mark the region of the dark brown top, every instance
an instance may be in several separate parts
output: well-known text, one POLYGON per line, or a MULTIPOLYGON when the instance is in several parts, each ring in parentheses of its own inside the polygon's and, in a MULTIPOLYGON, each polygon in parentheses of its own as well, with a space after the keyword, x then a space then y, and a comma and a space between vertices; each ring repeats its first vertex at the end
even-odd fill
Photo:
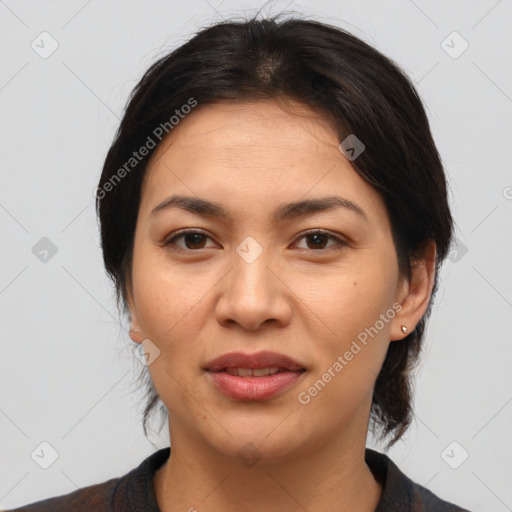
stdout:
MULTIPOLYGON (((36 502, 7 512, 83 512, 87 511, 106 512, 160 512, 157 503, 152 479, 155 472, 170 457, 170 447, 159 450, 148 457, 137 467, 123 476, 77 490, 68 494, 36 502)), ((366 447, 365 459, 375 477, 383 486, 383 494, 375 512, 470 512, 455 505, 442 500, 425 488, 415 483, 404 474, 400 470, 388 456, 366 447)))

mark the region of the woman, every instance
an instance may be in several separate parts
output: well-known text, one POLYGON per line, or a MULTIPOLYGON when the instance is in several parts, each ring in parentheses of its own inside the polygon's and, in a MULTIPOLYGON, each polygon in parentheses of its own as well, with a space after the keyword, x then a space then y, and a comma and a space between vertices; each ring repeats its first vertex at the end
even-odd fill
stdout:
POLYGON ((420 352, 440 266, 450 245, 452 226, 444 172, 421 101, 411 84, 394 63, 362 41, 338 28, 311 21, 271 19, 213 25, 150 67, 133 92, 106 160, 96 196, 105 266, 116 286, 118 302, 129 316, 131 340, 141 345, 150 378, 144 425, 159 402, 166 408, 172 449, 159 450, 126 475, 18 510, 185 511, 277 510, 286 511, 355 510, 359 512, 463 510, 408 479, 387 456, 365 447, 369 428, 391 447, 406 431, 412 416, 410 374, 420 352))

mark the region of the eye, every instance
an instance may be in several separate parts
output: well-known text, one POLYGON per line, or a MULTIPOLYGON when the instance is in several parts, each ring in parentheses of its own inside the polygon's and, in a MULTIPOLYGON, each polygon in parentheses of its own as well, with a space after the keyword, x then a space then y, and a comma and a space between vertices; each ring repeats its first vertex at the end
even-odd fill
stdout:
MULTIPOLYGON (((319 251, 331 249, 338 250, 342 248, 348 244, 340 238, 335 236, 328 232, 320 230, 313 230, 315 231, 310 231, 302 235, 299 240, 305 239, 310 241, 313 248, 306 247, 307 250, 315 251, 319 251), (328 247, 325 246, 329 239, 333 240, 338 243, 336 243, 328 247), (333 247, 337 245, 339 247, 333 247)), ((306 240, 306 244, 308 243, 306 240)))
POLYGON ((187 230, 189 231, 184 231, 166 240, 163 244, 165 246, 169 246, 174 245, 178 247, 178 250, 191 251, 205 248, 204 244, 206 239, 211 238, 201 231, 193 230, 187 230), (176 244, 176 240, 184 239, 183 240, 185 247, 176 244))
MULTIPOLYGON (((299 240, 305 239, 307 246, 309 241, 311 246, 304 249, 314 252, 318 252, 332 249, 337 251, 348 244, 344 240, 326 231, 318 230, 314 230, 306 233, 299 237, 299 240), (330 240, 336 242, 330 246, 326 247, 326 243, 330 240)), ((205 245, 207 239, 212 238, 200 231, 194 230, 187 230, 179 233, 166 240, 162 246, 175 246, 178 250, 194 252, 193 251, 207 248, 205 245), (180 240, 183 244, 176 243, 180 240)))

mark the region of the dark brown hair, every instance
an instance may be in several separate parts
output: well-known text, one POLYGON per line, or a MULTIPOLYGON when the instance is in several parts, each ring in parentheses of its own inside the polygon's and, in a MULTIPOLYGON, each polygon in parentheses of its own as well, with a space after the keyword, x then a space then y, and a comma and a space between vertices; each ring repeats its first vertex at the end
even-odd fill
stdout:
MULTIPOLYGON (((155 149, 149 141, 171 132, 174 118, 182 117, 184 105, 192 105, 191 99, 200 106, 216 101, 274 99, 292 99, 300 101, 332 121, 341 142, 351 133, 365 144, 365 150, 352 164, 356 172, 380 193, 389 214, 399 267, 403 275, 410 276, 411 266, 429 241, 434 241, 437 247, 436 274, 433 296, 436 290, 439 266, 447 254, 452 234, 452 220, 447 198, 447 186, 443 167, 432 137, 427 116, 414 86, 396 64, 363 41, 339 28, 319 22, 292 17, 278 18, 223 22, 202 30, 186 43, 156 61, 146 72, 131 94, 118 130, 106 157, 96 198, 105 268, 115 284, 117 303, 127 315, 127 291, 130 281, 134 235, 146 165, 155 149), (134 161, 133 152, 142 147, 150 148, 144 157, 134 161)), ((404 340, 391 343, 374 388, 371 412, 371 430, 382 439, 390 435, 389 447, 402 436, 412 420, 412 381, 410 375, 418 359, 427 319, 431 311, 432 298, 425 315, 404 340)), ((160 400, 146 369, 147 401, 144 413, 144 433, 149 415, 160 400)))

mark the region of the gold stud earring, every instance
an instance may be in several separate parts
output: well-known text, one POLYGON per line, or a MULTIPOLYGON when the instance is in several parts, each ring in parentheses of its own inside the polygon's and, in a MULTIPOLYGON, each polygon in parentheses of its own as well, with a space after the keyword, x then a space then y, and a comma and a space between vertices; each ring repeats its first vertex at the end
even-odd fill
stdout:
POLYGON ((404 334, 408 332, 408 328, 406 326, 402 325, 401 328, 401 330, 404 334))

